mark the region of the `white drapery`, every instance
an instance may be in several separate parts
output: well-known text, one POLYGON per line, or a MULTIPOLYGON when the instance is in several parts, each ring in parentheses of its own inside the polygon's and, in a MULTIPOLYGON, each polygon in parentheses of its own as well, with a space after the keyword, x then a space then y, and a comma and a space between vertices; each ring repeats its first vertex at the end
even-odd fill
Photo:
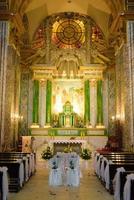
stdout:
POLYGON ((3 200, 7 200, 8 194, 8 182, 7 169, 8 171, 7 167, 0 167, 0 171, 3 172, 2 184, 3 196, 3 200))
POLYGON ((124 200, 130 200, 130 195, 131 189, 130 191, 131 185, 131 180, 134 180, 134 174, 129 174, 131 175, 127 175, 127 180, 124 187, 124 192, 123 197, 124 195, 124 200))
POLYGON ((50 168, 49 179, 49 185, 54 186, 62 185, 75 186, 79 186, 80 178, 80 170, 79 157, 75 152, 69 153, 60 153, 60 152, 50 160, 49 164, 50 168))
POLYGON ((117 171, 113 180, 113 185, 115 185, 114 194, 114 200, 120 200, 120 172, 125 172, 125 170, 122 166, 121 168, 117 168, 117 171))

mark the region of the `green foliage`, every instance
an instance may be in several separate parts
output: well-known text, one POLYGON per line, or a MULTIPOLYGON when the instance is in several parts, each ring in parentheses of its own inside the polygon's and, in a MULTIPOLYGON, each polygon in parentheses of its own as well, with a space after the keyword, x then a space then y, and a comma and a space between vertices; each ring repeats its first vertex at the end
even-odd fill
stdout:
POLYGON ((72 149, 70 145, 68 145, 68 146, 64 148, 64 153, 67 153, 72 152, 72 149))
POLYGON ((89 149, 85 148, 82 150, 81 157, 81 158, 87 160, 91 158, 91 151, 89 149))
POLYGON ((42 152, 41 156, 42 158, 43 159, 47 160, 53 157, 53 154, 49 146, 42 152))

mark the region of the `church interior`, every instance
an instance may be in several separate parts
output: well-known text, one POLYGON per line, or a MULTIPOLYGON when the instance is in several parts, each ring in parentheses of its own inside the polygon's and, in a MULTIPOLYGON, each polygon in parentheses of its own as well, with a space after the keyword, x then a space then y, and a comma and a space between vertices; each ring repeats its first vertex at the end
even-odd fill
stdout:
POLYGON ((0 200, 32 200, 37 199, 60 200, 76 199, 81 200, 85 199, 102 200, 134 200, 134 78, 134 0, 54 0, 0 0, 0 200))

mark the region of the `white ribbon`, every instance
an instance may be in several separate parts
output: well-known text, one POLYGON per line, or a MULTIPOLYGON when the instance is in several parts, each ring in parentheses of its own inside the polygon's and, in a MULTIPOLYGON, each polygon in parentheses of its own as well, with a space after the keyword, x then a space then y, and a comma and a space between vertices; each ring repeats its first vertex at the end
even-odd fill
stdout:
POLYGON ((31 155, 31 167, 32 175, 35 171, 35 158, 33 152, 31 155))
POLYGON ((113 186, 115 184, 114 198, 116 200, 120 200, 120 172, 125 172, 125 170, 122 166, 121 168, 117 168, 117 171, 114 177, 113 182, 113 186))
POLYGON ((20 187, 22 187, 24 180, 24 165, 22 161, 20 164, 19 171, 20 185, 20 187))
POLYGON ((114 163, 110 160, 107 164, 106 169, 105 167, 104 178, 105 176, 106 189, 108 189, 109 191, 110 181, 109 168, 109 164, 110 164, 114 163))
POLYGON ((26 157, 22 158, 25 160, 25 181, 28 181, 29 177, 28 170, 28 158, 26 157))
POLYGON ((98 161, 97 160, 97 165, 96 172, 99 177, 100 177, 100 162, 103 157, 103 155, 100 155, 98 161))
POLYGON ((97 160, 100 155, 101 154, 97 153, 94 155, 94 167, 96 174, 97 172, 97 160))
POLYGON ((7 169, 8 171, 7 167, 0 167, 0 171, 3 172, 2 184, 3 196, 3 200, 7 200, 8 192, 8 182, 7 169))
POLYGON ((108 162, 107 158, 103 157, 102 160, 102 162, 100 172, 101 177, 104 182, 105 178, 104 175, 105 171, 104 165, 105 161, 107 164, 108 162))
POLYGON ((124 192, 123 197, 124 195, 124 200, 130 200, 130 195, 131 189, 130 191, 131 185, 131 180, 134 180, 134 174, 129 174, 131 175, 127 175, 127 180, 124 187, 124 192))

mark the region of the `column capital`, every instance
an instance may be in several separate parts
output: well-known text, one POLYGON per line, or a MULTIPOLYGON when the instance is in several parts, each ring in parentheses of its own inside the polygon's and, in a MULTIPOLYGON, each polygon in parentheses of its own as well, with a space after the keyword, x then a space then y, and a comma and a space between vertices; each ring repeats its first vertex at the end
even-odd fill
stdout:
POLYGON ((46 86, 47 80, 45 79, 41 80, 43 79, 39 80, 40 86, 42 87, 46 86))
POLYGON ((89 81, 90 83, 91 88, 92 87, 96 87, 97 85, 97 79, 90 79, 89 81))

